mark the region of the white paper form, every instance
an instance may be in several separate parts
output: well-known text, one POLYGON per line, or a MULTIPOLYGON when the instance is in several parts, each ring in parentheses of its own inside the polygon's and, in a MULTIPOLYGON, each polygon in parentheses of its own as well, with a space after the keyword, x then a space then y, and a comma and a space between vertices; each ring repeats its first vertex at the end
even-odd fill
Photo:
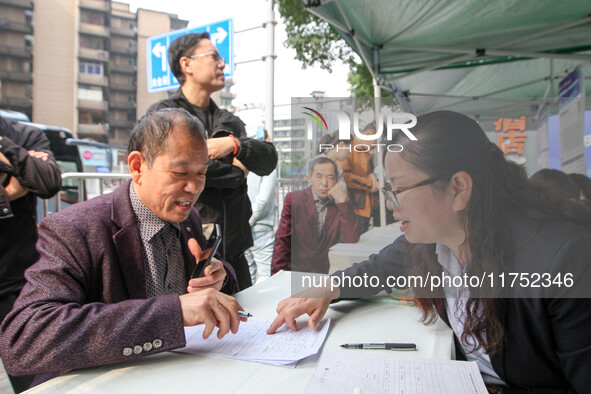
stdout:
POLYGON ((319 362, 314 375, 305 393, 311 394, 350 393, 359 392, 363 393, 430 394, 440 393, 457 394, 467 393, 480 394, 486 394, 487 391, 477 366, 475 362, 403 358, 395 355, 373 350, 349 351, 329 351, 325 350, 319 362))
POLYGON ((204 325, 185 327, 186 347, 174 351, 176 351, 220 358, 259 362, 276 365, 287 365, 294 366, 301 359, 317 353, 325 340, 330 323, 330 319, 320 322, 315 330, 310 329, 305 323, 298 327, 300 331, 293 331, 284 325, 278 329, 275 334, 269 335, 265 332, 273 321, 249 318, 247 322, 241 323, 237 334, 229 333, 220 340, 217 336, 217 327, 207 340, 203 338, 204 325))

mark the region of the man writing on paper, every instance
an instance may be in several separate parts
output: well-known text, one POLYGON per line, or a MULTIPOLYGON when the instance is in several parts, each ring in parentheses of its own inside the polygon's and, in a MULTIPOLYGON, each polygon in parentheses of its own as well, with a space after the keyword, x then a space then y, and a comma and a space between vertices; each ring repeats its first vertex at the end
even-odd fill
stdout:
POLYGON ((310 163, 306 179, 311 186, 304 190, 288 193, 285 198, 279 228, 276 234, 271 270, 273 275, 280 270, 289 270, 320 273, 328 273, 330 266, 328 256, 329 248, 339 242, 354 243, 358 241, 360 236, 357 217, 354 212, 354 208, 342 187, 338 182, 338 170, 335 162, 325 157, 319 156, 310 163))
POLYGON ((199 244, 205 245, 200 218, 193 206, 204 187, 208 159, 205 130, 199 120, 182 109, 164 109, 145 116, 136 125, 130 137, 128 162, 132 178, 112 193, 78 204, 46 218, 41 222, 37 247, 41 257, 26 273, 27 282, 13 308, 0 328, 0 352, 8 372, 14 374, 63 373, 73 369, 115 363, 185 346, 184 326, 205 324, 204 338, 208 337, 217 326, 219 339, 230 331, 237 333, 240 320, 238 312, 241 308, 234 298, 219 291, 233 292, 237 287, 232 268, 218 261, 206 268, 204 277, 187 280, 200 256, 199 244))

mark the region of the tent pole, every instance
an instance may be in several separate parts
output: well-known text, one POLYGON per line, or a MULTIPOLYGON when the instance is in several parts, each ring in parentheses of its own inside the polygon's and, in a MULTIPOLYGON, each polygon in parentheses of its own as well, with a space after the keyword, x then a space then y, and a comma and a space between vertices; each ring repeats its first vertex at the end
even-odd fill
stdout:
POLYGON ((274 128, 274 63, 276 56, 274 47, 275 37, 275 33, 274 33, 276 22, 274 14, 274 4, 275 0, 269 0, 269 6, 267 14, 267 21, 265 25, 267 32, 267 55, 263 58, 267 62, 266 69, 266 80, 267 78, 266 90, 265 125, 270 139, 273 140, 274 128))
MULTIPOLYGON (((380 219, 380 227, 386 227, 386 209, 384 197, 380 191, 385 185, 384 178, 384 169, 379 150, 376 148, 374 155, 374 157, 377 162, 376 170, 377 174, 376 174, 378 181, 380 190, 378 190, 380 219)), ((378 80, 375 76, 373 80, 375 105, 374 105, 376 125, 376 129, 379 127, 377 123, 378 121, 382 106, 381 97, 381 87, 378 80)), ((374 48, 373 51, 374 76, 379 75, 378 64, 379 66, 379 50, 374 48)))

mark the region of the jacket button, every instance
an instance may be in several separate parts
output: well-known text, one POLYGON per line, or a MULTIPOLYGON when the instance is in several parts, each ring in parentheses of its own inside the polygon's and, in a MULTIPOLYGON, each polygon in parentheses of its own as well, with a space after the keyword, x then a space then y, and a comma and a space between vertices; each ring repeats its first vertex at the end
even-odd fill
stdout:
POLYGON ((127 347, 123 349, 123 355, 126 356, 130 356, 133 352, 132 348, 128 347, 127 347))
POLYGON ((4 214, 7 214, 11 211, 7 208, 3 208, 2 211, 4 214))
POLYGON ((139 354, 142 353, 143 349, 143 347, 139 345, 135 345, 137 346, 134 346, 133 351, 135 354, 139 354))
POLYGON ((186 230, 187 232, 191 232, 191 228, 189 227, 187 227, 186 230))
POLYGON ((156 349, 160 348, 162 345, 163 344, 161 339, 155 339, 152 344, 154 345, 152 346, 156 349))
POLYGON ((153 349, 153 347, 152 343, 148 342, 146 342, 145 344, 144 342, 143 348, 145 351, 149 351, 153 349))

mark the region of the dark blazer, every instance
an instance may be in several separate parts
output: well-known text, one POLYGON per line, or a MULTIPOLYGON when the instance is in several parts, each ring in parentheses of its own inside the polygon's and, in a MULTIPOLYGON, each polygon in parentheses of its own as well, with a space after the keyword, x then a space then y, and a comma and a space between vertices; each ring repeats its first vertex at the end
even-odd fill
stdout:
MULTIPOLYGON (((510 387, 518 389, 529 389, 535 392, 561 393, 574 389, 578 393, 591 393, 591 297, 591 231, 565 222, 540 222, 521 218, 513 220, 507 230, 512 232, 514 248, 513 266, 507 270, 514 272, 528 272, 549 273, 553 279, 558 272, 573 274, 574 287, 570 289, 563 287, 559 291, 543 288, 533 288, 528 298, 506 298, 506 310, 502 319, 505 331, 505 339, 501 350, 490 358, 495 371, 510 387), (571 295, 567 291, 573 291, 572 295, 579 298, 558 298, 571 295)), ((359 263, 344 271, 335 273, 355 276, 365 274, 382 278, 377 288, 341 288, 341 298, 354 298, 378 293, 388 276, 405 275, 407 258, 404 251, 408 244, 402 235, 393 243, 374 255, 367 261, 359 263)), ((449 325, 445 312, 441 317, 449 325)))
POLYGON ((281 270, 289 270, 320 273, 328 273, 329 267, 329 261, 328 256, 329 248, 339 242, 354 243, 358 241, 360 236, 357 217, 354 212, 354 208, 348 199, 345 203, 336 204, 333 202, 328 205, 323 234, 319 237, 318 228, 318 216, 311 187, 304 190, 288 193, 285 198, 278 231, 275 236, 275 240, 271 270, 273 274, 281 270))
MULTIPOLYGON (((41 257, 25 274, 27 281, 12 310, 0 327, 0 354, 8 373, 14 375, 64 372, 74 369, 121 362, 145 355, 174 349, 185 346, 182 314, 178 295, 165 295, 146 299, 145 276, 140 234, 129 196, 129 181, 111 193, 70 207, 47 217, 41 222, 37 247, 41 257)), ((187 246, 188 238, 195 237, 203 248, 205 242, 198 213, 193 209, 188 219, 181 223, 181 241, 188 276, 196 263, 187 246)), ((225 263, 228 275, 233 276, 233 270, 225 263)))

